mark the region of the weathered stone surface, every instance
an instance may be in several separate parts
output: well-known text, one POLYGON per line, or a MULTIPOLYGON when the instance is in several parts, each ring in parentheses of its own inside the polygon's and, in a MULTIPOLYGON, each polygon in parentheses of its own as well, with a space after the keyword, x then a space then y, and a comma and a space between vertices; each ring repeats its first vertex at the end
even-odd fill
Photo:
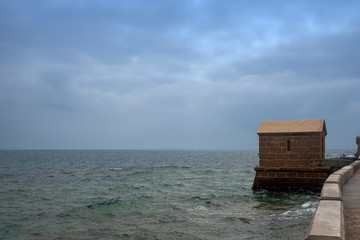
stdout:
POLYGON ((342 240, 345 236, 344 227, 343 210, 343 206, 341 201, 331 200, 321 200, 315 213, 312 221, 308 235, 306 236, 306 240, 310 240, 327 239, 331 240, 334 239, 338 239, 342 240))
POLYGON ((300 168, 280 167, 255 167, 256 174, 253 185, 253 189, 265 189, 271 191, 285 191, 301 189, 305 189, 317 192, 320 192, 325 181, 328 178, 330 170, 328 167, 304 167, 300 168))
POLYGON ((339 184, 335 183, 325 183, 322 188, 321 195, 321 200, 342 200, 341 188, 340 188, 339 184))
POLYGON ((360 196, 359 185, 360 187, 360 173, 356 172, 350 180, 344 185, 342 189, 343 199, 344 212, 345 222, 345 231, 347 240, 356 240, 360 239, 360 196))
POLYGON ((265 121, 261 122, 257 132, 259 136, 259 167, 255 167, 256 174, 253 185, 253 189, 261 189, 281 191, 300 189, 312 189, 321 190, 321 186, 330 173, 330 167, 325 167, 321 170, 323 164, 325 160, 325 137, 327 133, 324 119, 312 119, 310 120, 265 121))
POLYGON ((343 181, 342 175, 335 174, 331 174, 326 180, 325 183, 335 183, 340 185, 341 186, 342 186, 344 182, 343 181))
MULTIPOLYGON (((316 212, 315 213, 309 232, 306 239, 345 239, 345 235, 347 240, 356 240, 360 239, 360 193, 359 189, 360 183, 360 174, 358 171, 360 165, 360 161, 355 161, 348 166, 330 175, 326 180, 322 190, 320 203, 316 212), (340 225, 340 236, 336 233, 329 236, 326 229, 325 230, 321 230, 325 225, 329 225, 330 223, 323 219, 331 220, 331 216, 324 213, 324 208, 328 212, 333 212, 334 215, 339 215, 339 205, 342 202, 342 216, 340 216, 342 222, 340 225), (325 201, 332 202, 338 202, 339 204, 335 204, 327 203, 327 207, 324 206, 325 201), (350 178, 344 185, 345 178, 350 178), (323 200, 328 199, 330 200, 323 200)), ((330 230, 334 227, 331 225, 330 230)))
POLYGON ((354 170, 354 173, 358 171, 360 167, 360 160, 356 160, 358 161, 355 161, 349 165, 352 166, 353 166, 354 170))
POLYGON ((349 166, 346 166, 340 169, 342 169, 348 171, 348 176, 349 174, 348 178, 350 179, 353 175, 354 171, 353 166, 347 165, 349 166))
POLYGON ((344 170, 345 169, 341 169, 337 171, 332 174, 339 175, 341 175, 343 180, 343 184, 344 184, 348 181, 349 177, 349 175, 348 171, 344 170))
POLYGON ((302 189, 310 190, 316 192, 320 192, 322 188, 323 183, 326 179, 310 178, 283 178, 279 177, 277 178, 268 178, 256 177, 253 184, 253 189, 263 189, 271 191, 278 191, 282 192, 287 191, 302 189))
POLYGON ((360 238, 360 227, 359 229, 360 223, 360 208, 344 208, 345 226, 345 230, 346 240, 359 240, 360 238))

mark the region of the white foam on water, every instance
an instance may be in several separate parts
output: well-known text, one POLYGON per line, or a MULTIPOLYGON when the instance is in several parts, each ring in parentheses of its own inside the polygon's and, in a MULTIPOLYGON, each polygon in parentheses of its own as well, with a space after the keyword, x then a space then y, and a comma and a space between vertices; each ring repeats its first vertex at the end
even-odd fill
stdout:
POLYGON ((303 204, 302 204, 300 208, 295 208, 291 209, 279 214, 274 214, 270 215, 270 219, 274 219, 279 220, 284 219, 288 220, 293 219, 297 219, 306 216, 315 212, 316 208, 318 203, 314 201, 310 201, 303 204))
POLYGON ((311 206, 312 202, 307 202, 305 203, 300 207, 305 208, 309 208, 307 207, 311 206))
POLYGON ((110 170, 119 171, 123 169, 124 168, 110 168, 110 170))
POLYGON ((201 211, 206 211, 209 209, 204 206, 199 205, 201 206, 197 206, 193 209, 201 211))

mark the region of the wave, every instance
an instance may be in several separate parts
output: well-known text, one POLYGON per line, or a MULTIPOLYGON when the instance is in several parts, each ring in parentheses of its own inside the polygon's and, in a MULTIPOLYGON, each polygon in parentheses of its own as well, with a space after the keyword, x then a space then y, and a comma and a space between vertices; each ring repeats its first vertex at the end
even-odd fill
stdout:
POLYGON ((203 197, 197 196, 192 197, 191 200, 210 200, 216 198, 217 196, 213 194, 211 194, 211 195, 203 197))
POLYGON ((250 224, 252 220, 252 219, 244 217, 235 217, 230 216, 223 218, 222 221, 227 222, 237 222, 239 221, 246 224, 250 224))
POLYGON ((111 168, 108 170, 119 171, 120 171, 124 168, 111 168))
POLYGON ((310 201, 301 205, 301 207, 291 209, 284 212, 280 214, 275 214, 271 216, 272 218, 277 219, 285 219, 287 220, 298 219, 298 218, 313 214, 315 212, 318 202, 314 201, 310 201))
POLYGON ((120 203, 121 199, 119 198, 111 198, 113 199, 101 201, 93 204, 87 205, 87 208, 92 209, 98 208, 101 207, 108 207, 108 206, 120 203))
POLYGON ((200 205, 198 206, 197 206, 193 209, 200 211, 206 211, 209 209, 207 207, 200 205))

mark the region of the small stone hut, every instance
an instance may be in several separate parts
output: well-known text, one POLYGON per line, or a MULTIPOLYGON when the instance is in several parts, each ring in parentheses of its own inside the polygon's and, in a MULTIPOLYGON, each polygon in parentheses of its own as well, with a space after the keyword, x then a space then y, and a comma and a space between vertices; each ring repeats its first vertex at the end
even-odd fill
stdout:
POLYGON ((259 138, 259 166, 255 167, 256 174, 252 189, 280 190, 278 191, 297 189, 301 189, 320 190, 330 171, 329 167, 321 167, 325 160, 325 137, 327 133, 326 127, 324 119, 313 119, 309 120, 292 120, 270 121, 262 121, 257 131, 259 138))

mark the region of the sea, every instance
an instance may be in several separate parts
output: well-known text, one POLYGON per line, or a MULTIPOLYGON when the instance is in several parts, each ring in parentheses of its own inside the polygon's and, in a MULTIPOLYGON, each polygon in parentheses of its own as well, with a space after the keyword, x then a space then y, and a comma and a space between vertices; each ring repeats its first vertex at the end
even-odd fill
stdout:
MULTIPOLYGON (((229 151, 211 150, 0 150, 0 239, 147 239, 151 240, 162 239, 210 239, 304 239, 319 200, 319 194, 306 191, 286 193, 273 193, 265 191, 255 191, 251 189, 255 174, 253 167, 259 164, 257 151, 233 150, 229 151)), ((345 151, 336 150, 327 152, 327 157, 339 157, 345 151)))

